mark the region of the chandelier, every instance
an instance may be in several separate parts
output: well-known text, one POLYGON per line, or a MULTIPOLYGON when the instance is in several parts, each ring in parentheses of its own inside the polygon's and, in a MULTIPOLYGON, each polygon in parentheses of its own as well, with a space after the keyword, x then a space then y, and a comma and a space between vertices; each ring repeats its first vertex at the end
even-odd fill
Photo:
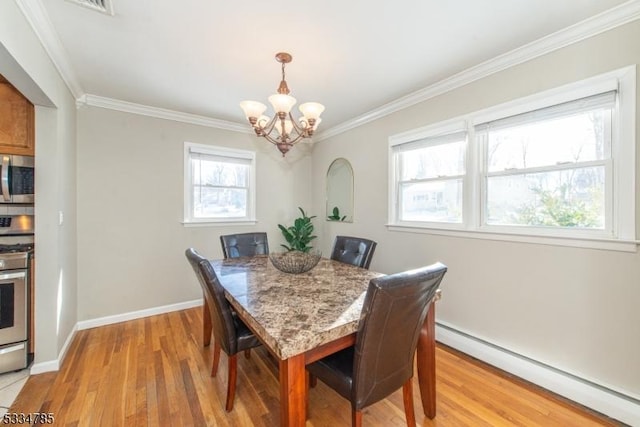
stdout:
POLYGON ((298 107, 303 116, 296 121, 291 113, 291 109, 297 102, 295 98, 289 95, 290 91, 285 78, 285 65, 292 61, 292 56, 284 51, 276 54, 275 59, 281 64, 282 72, 282 78, 276 94, 269 96, 268 100, 271 104, 275 113, 272 119, 263 114, 267 107, 262 103, 255 101, 244 101, 240 103, 246 117, 252 126, 257 136, 263 137, 276 146, 283 156, 300 140, 311 137, 321 121, 320 116, 325 108, 322 104, 311 102, 304 103, 298 107))

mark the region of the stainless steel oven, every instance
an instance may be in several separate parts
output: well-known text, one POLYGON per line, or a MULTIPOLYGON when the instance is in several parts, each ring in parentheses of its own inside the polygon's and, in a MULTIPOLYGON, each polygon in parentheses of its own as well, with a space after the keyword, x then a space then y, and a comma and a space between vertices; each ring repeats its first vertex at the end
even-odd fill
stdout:
POLYGON ((0 154, 0 203, 34 203, 35 172, 34 169, 35 164, 34 157, 30 156, 0 154))
POLYGON ((27 284, 27 279, 29 259, 29 254, 22 245, 0 245, 0 372, 5 372, 22 369, 27 366, 28 339, 27 316, 28 305, 27 284))

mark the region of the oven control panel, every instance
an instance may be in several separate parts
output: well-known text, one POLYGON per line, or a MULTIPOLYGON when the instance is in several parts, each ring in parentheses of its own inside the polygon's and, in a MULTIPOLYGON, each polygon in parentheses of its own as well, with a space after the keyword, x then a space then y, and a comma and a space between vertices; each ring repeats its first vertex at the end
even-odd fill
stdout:
POLYGON ((30 235, 34 233, 34 215, 5 215, 0 217, 0 235, 30 235))

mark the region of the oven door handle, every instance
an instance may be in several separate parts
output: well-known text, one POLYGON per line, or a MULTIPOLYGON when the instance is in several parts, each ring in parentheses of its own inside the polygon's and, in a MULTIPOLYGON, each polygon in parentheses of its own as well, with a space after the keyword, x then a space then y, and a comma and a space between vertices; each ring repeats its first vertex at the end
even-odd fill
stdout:
POLYGON ((9 156, 3 156, 2 161, 0 180, 1 183, 2 193, 4 201, 9 202, 11 201, 11 195, 9 189, 9 176, 10 160, 9 156))
POLYGON ((9 347, 6 347, 2 349, 0 349, 0 355, 6 354, 12 352, 20 350, 22 350, 25 348, 25 344, 24 343, 20 343, 20 344, 9 347))
POLYGON ((25 279, 26 277, 26 272, 27 271, 23 270, 22 271, 7 273, 0 273, 0 281, 15 279, 25 279))

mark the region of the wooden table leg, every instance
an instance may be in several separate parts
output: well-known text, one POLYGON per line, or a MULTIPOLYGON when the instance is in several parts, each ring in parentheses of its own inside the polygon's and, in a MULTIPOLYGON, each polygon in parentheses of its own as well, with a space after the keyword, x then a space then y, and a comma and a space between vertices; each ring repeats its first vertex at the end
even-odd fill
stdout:
POLYGON ((280 396, 280 418, 282 427, 298 427, 305 426, 306 420, 305 409, 306 401, 306 384, 305 361, 304 353, 279 362, 280 396))
POLYGON ((435 303, 432 302, 419 337, 417 349, 417 365, 419 385, 421 397, 424 413, 429 419, 433 419, 436 414, 436 377, 435 354, 435 303))

